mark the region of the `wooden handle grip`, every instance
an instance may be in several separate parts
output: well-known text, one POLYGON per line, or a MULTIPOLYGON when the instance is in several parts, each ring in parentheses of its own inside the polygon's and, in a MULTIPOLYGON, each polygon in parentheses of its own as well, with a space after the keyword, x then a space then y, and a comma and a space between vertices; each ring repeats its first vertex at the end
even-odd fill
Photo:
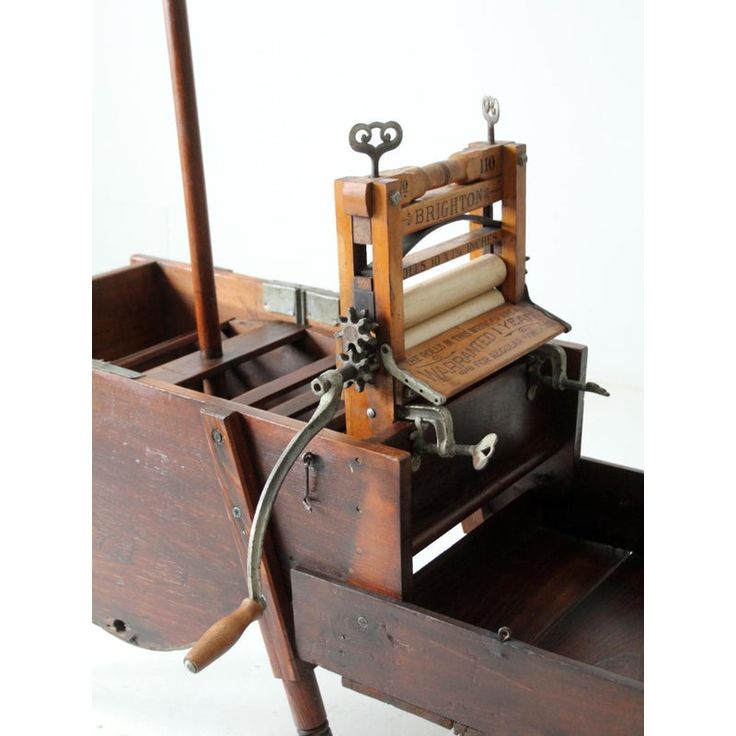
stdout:
POLYGON ((184 658, 185 665, 191 672, 196 673, 202 670, 230 649, 238 640, 249 625, 262 616, 263 609, 258 601, 247 597, 242 602, 238 609, 223 617, 209 628, 200 638, 184 658))

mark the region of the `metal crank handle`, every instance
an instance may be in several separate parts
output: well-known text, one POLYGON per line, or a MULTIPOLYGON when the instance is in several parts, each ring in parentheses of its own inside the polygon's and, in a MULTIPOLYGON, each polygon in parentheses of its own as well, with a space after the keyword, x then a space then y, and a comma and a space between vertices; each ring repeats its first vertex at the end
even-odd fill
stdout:
POLYGON ((292 439, 282 453, 271 472, 262 491, 253 519, 248 545, 247 573, 249 597, 243 600, 239 608, 219 620, 207 630, 184 658, 184 665, 193 673, 199 672, 231 648, 251 623, 259 618, 266 609, 266 601, 262 593, 261 574, 261 563, 266 531, 277 495, 291 468, 309 443, 332 419, 339 405, 341 393, 345 381, 355 378, 355 370, 351 365, 339 370, 327 370, 312 382, 312 390, 321 397, 315 412, 307 424, 292 439))
POLYGON ((463 455, 468 455, 472 458, 472 462, 474 469, 479 471, 484 469, 488 464, 495 450, 498 439, 497 433, 490 433, 483 437, 476 445, 457 445, 455 450, 456 454, 463 455))

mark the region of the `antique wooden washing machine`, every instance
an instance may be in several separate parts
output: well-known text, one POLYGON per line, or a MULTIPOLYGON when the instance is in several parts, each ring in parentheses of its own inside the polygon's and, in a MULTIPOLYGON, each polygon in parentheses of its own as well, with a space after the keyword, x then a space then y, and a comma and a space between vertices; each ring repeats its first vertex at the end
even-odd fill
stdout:
POLYGON ((398 123, 356 125, 350 143, 372 156, 372 176, 339 179, 335 185, 340 295, 287 283, 269 282, 212 268, 185 3, 170 0, 166 7, 193 264, 136 256, 129 266, 93 279, 94 621, 121 639, 152 650, 190 648, 184 663, 195 673, 223 654, 254 619, 259 620, 275 676, 282 680, 299 735, 330 733, 313 668, 320 665, 341 675, 345 685, 465 734, 624 736, 643 732, 643 480, 640 472, 580 457, 584 391, 606 392, 585 379, 586 347, 557 340, 570 326, 531 302, 525 283, 525 145, 495 140, 496 100, 484 99, 489 138, 430 166, 379 172, 378 158, 402 140, 398 123), (412 556, 462 521, 467 535, 414 575, 412 556), (421 249, 424 235, 458 219, 469 221, 467 233, 421 249))

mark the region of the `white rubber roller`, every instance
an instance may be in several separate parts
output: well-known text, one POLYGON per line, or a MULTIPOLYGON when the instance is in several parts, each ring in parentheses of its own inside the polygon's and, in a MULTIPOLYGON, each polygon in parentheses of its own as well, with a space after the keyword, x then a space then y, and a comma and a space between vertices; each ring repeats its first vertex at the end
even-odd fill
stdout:
POLYGON ((502 284, 506 277, 506 266, 501 258, 493 254, 486 254, 462 264, 451 270, 404 289, 404 326, 405 330, 447 311, 502 284))
POLYGON ((496 289, 493 289, 487 293, 479 295, 440 314, 436 315, 405 331, 404 335, 405 349, 409 349, 444 332, 461 323, 471 319, 504 303, 504 298, 501 292, 496 289))

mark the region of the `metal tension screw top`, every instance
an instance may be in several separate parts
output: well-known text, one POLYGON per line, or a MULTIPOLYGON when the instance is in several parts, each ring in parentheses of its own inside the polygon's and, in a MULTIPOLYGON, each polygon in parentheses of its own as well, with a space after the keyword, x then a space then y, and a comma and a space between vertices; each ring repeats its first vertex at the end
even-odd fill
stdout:
POLYGON ((403 139, 403 130, 397 121, 390 121, 385 123, 378 122, 364 123, 356 123, 351 129, 349 135, 349 143, 352 149, 360 153, 364 153, 370 157, 372 164, 372 171, 371 176, 375 178, 379 177, 379 160, 385 152, 397 148, 403 139), (370 143, 374 129, 378 130, 381 143, 375 146, 370 143))

